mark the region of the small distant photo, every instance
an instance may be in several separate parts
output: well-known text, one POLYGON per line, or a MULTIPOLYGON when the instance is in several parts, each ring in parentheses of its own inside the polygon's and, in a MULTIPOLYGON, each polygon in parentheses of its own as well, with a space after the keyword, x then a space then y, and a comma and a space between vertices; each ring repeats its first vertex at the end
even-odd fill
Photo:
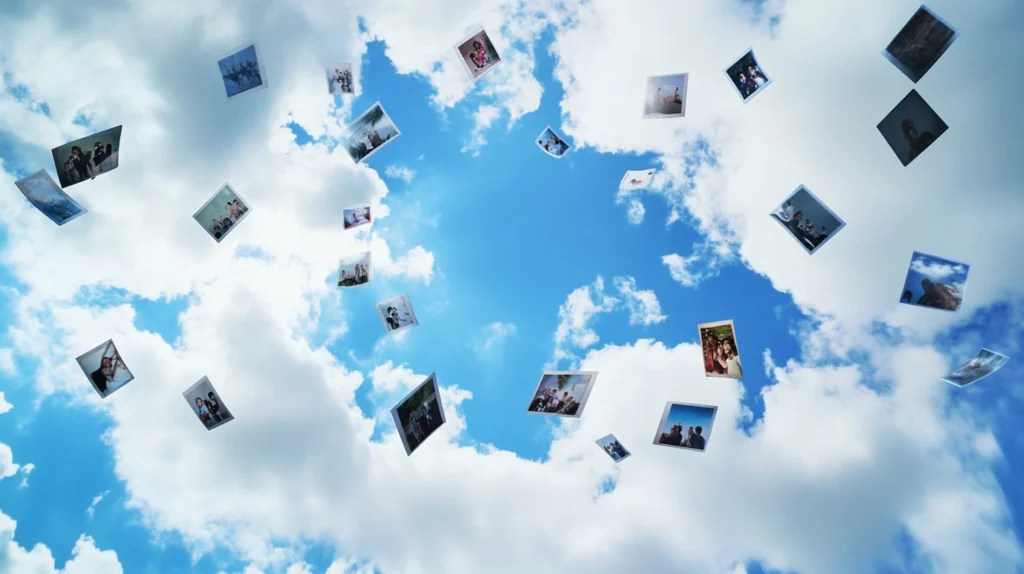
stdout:
POLYGON ((371 206, 367 204, 343 210, 344 229, 346 230, 361 226, 372 222, 371 211, 371 206))
POLYGON ((399 136, 400 132, 379 102, 377 102, 348 126, 346 133, 341 140, 350 156, 357 163, 368 157, 379 150, 399 136))
POLYGON ((785 228, 810 255, 815 252, 845 226, 845 222, 836 215, 819 199, 803 186, 799 186, 787 199, 770 214, 772 218, 785 228))
POLYGON ((58 179, 62 188, 93 179, 99 175, 116 169, 119 164, 119 148, 122 131, 122 126, 118 126, 79 139, 57 147, 51 150, 58 179))
POLYGON ((431 374, 428 378, 392 409, 391 413, 408 456, 411 455, 432 433, 446 422, 445 416, 440 400, 439 391, 435 374, 431 374))
POLYGON ((88 211, 65 193, 53 180, 45 170, 41 170, 14 183, 35 208, 60 227, 86 213, 88 211))
POLYGON ((684 403, 674 403, 670 402, 666 404, 653 444, 705 452, 707 442, 710 437, 714 420, 717 412, 717 407, 684 403))
POLYGON ((743 375, 733 322, 732 320, 708 323, 698 325, 706 376, 740 379, 743 375))
POLYGON ((537 140, 537 146, 548 155, 557 159, 561 159, 567 153, 569 146, 549 125, 541 133, 537 140))
POLYGON ((976 382, 1000 369, 1008 360, 1008 356, 988 349, 982 348, 975 357, 961 367, 945 376, 942 380, 959 387, 963 387, 976 382))
POLYGON ((631 453, 625 448, 613 434, 609 434, 604 437, 595 441, 616 463, 630 456, 631 453))
POLYGON ((205 376, 182 393, 184 397, 198 418, 209 431, 235 419, 226 406, 208 378, 205 376))
POLYGON ((218 65, 227 96, 229 99, 258 88, 266 88, 265 77, 256 44, 250 44, 233 52, 229 55, 218 61, 218 65))
POLYGON ((367 284, 370 280, 371 252, 367 251, 359 254, 346 257, 342 259, 339 264, 338 281, 338 287, 353 287, 367 284))
POLYGON ((619 190, 636 190, 646 188, 656 172, 656 170, 632 170, 626 172, 620 183, 619 190))
POLYGON ((493 69, 501 63, 501 59, 484 28, 476 32, 455 46, 461 62, 469 75, 475 81, 493 69))
POLYGON ((392 334, 409 329, 418 325, 418 321, 407 294, 402 294, 391 299, 381 302, 376 305, 379 314, 388 334, 392 334))
POLYGON ((221 189, 217 192, 192 216, 216 242, 220 243, 249 213, 249 206, 229 184, 224 184, 221 189))
POLYGON ((914 89, 876 126, 904 167, 908 165, 947 131, 948 126, 914 89))
POLYGON ((348 63, 344 63, 326 67, 326 75, 330 94, 335 95, 349 95, 354 94, 354 86, 352 69, 352 65, 348 63))
POLYGON ((752 49, 724 71, 745 103, 769 86, 772 82, 759 65, 752 49))
POLYGON ((685 106, 688 83, 688 73, 678 74, 647 77, 643 119, 685 117, 685 106))
POLYGON ((956 31, 929 9, 922 5, 904 26, 882 53, 915 84, 928 72, 951 45, 958 35, 956 31))
POLYGON ((914 251, 912 256, 900 302, 907 304, 949 311, 957 311, 961 306, 969 269, 969 265, 914 251))
POLYGON ((541 414, 554 415, 571 418, 580 418, 598 373, 594 371, 587 372, 579 371, 544 371, 526 412, 541 414))
POLYGON ((112 340, 108 340, 77 358, 79 366, 90 380, 94 388, 103 399, 133 380, 134 376, 125 365, 112 340))

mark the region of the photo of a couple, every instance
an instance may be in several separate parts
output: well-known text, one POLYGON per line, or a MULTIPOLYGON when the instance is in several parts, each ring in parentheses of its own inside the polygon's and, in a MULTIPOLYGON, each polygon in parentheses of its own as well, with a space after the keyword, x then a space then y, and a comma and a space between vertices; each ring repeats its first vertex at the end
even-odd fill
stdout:
POLYGON ((343 210, 343 228, 346 230, 363 225, 372 223, 371 210, 371 205, 365 205, 343 210))
POLYGON ((545 371, 542 376, 527 410, 531 413, 555 415, 572 418, 579 418, 585 405, 597 376, 597 371, 582 372, 570 371, 545 371))
POLYGON ((185 391, 183 395, 197 417, 209 431, 231 421, 234 418, 221 399, 208 378, 204 376, 185 391))
POLYGON ((338 287, 352 287, 367 284, 370 280, 370 263, 371 253, 368 251, 363 253, 343 258, 340 262, 338 276, 338 287))
POLYGON ((537 140, 537 146, 547 154, 554 158, 561 159, 567 153, 569 146, 566 142, 555 133, 549 125, 541 133, 537 140))
POLYGON ((227 182, 192 216, 210 236, 219 244, 249 213, 249 206, 227 182))
POLYGON ((475 81, 496 67, 502 61, 485 30, 481 29, 455 46, 459 58, 470 77, 475 81))
POLYGON ((717 412, 717 407, 684 403, 674 403, 670 402, 666 405, 654 439, 654 444, 704 452, 712 430, 712 426, 717 412))
POLYGON ((909 165, 948 130, 948 126, 914 89, 908 94, 876 127, 904 166, 909 165))
POLYGON ((379 102, 377 102, 348 126, 346 134, 341 140, 350 156, 357 163, 375 153, 399 136, 400 132, 379 102))
POLYGON ((623 447, 623 446, 613 434, 609 434, 595 441, 612 459, 616 463, 630 456, 631 453, 623 447))
POLYGON ((772 218, 785 228, 810 255, 816 252, 825 242, 836 234, 845 226, 845 222, 836 215, 805 187, 801 185, 778 207, 770 214, 772 218))
POLYGON ((255 44, 251 44, 233 52, 217 62, 227 96, 229 99, 254 89, 266 87, 263 71, 255 44))
POLYGON ((122 125, 93 134, 54 148, 51 151, 60 186, 64 188, 95 178, 99 175, 117 169, 119 160, 119 148, 122 131, 122 125))
POLYGON ((354 94, 354 86, 352 76, 352 64, 345 63, 334 66, 330 66, 326 68, 326 73, 330 95, 336 95, 354 94))
POLYGON ((912 256, 900 301, 901 303, 950 311, 957 311, 961 305, 969 269, 969 265, 914 251, 912 256))
POLYGON ((771 84, 771 80, 763 71, 759 65, 752 49, 724 71, 745 103, 755 95, 762 91, 771 84))
POLYGON ((388 334, 392 334, 417 326, 418 322, 407 294, 403 294, 375 305, 388 334))
POLYGON ((722 377, 739 379, 743 377, 742 369, 732 320, 701 324, 698 327, 704 361, 705 375, 711 377, 722 377))
POLYGON ((925 6, 921 6, 899 32, 882 53, 913 82, 917 83, 935 64, 957 37, 958 33, 925 6))
POLYGON ((80 356, 76 360, 83 371, 90 380, 94 388, 101 398, 105 398, 134 379, 133 375, 125 365, 112 340, 108 340, 80 356))
POLYGON ((643 117, 643 119, 685 117, 685 105, 688 81, 688 73, 657 76, 651 76, 647 78, 643 117))
POLYGON ((392 409, 391 413, 408 456, 411 455, 432 433, 446 422, 444 413, 439 396, 439 391, 435 374, 431 375, 392 409))
POLYGON ((14 183, 35 208, 59 226, 63 225, 86 213, 87 210, 66 194, 53 180, 45 170, 41 170, 14 183))

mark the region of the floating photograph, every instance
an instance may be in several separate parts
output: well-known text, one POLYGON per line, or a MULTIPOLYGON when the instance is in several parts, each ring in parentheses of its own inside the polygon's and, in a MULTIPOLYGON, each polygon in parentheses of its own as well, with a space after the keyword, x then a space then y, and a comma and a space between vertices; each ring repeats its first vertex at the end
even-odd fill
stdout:
POLYGON ((250 91, 266 87, 266 80, 258 50, 255 44, 249 44, 234 51, 229 55, 218 61, 218 66, 227 95, 229 99, 250 91))
POLYGON ((1008 356, 988 349, 982 348, 975 357, 961 367, 943 377, 942 380, 959 387, 964 387, 980 380, 1000 369, 1008 360, 1008 356))
POLYGON ((643 115, 643 119, 684 117, 688 82, 688 73, 656 76, 649 76, 646 81, 646 90, 643 115))
POLYGON ((545 153, 559 160, 568 152, 569 146, 563 139, 558 136, 549 125, 541 133, 537 140, 537 146, 545 153))
POLYGON ((88 212, 87 210, 65 193, 53 180, 45 170, 41 170, 14 183, 33 206, 57 225, 61 226, 88 212))
POLYGON ((346 133, 341 139, 349 155, 357 163, 378 151, 399 136, 400 132, 379 102, 377 102, 348 126, 346 133))
POLYGON ((343 63, 332 66, 328 66, 325 70, 330 94, 335 95, 350 95, 354 94, 354 86, 352 69, 352 65, 348 63, 343 63))
POLYGON ((338 287, 353 287, 367 284, 370 280, 371 252, 366 252, 342 258, 339 264, 338 281, 338 287))
POLYGON ((407 455, 411 455, 432 433, 446 422, 445 416, 440 400, 439 391, 435 374, 431 374, 428 378, 393 408, 391 412, 407 455))
POLYGON ((458 54, 459 58, 470 77, 475 81, 492 70, 501 63, 501 59, 485 30, 482 28, 464 40, 455 45, 455 50, 458 54))
POLYGON ((75 359, 101 398, 105 398, 117 390, 123 387, 134 379, 133 375, 125 365, 112 340, 108 340, 75 359))
POLYGON ((957 311, 961 306, 969 269, 969 265, 914 251, 912 256, 900 301, 902 303, 949 311, 957 311))
POLYGON ((815 252, 845 226, 845 222, 832 212, 825 204, 806 188, 801 185, 778 207, 770 214, 772 218, 785 228, 798 243, 811 255, 815 252))
POLYGON ((119 164, 119 148, 123 126, 118 126, 87 136, 52 149, 52 155, 60 186, 65 189, 72 185, 93 179, 99 175, 116 169, 119 164))
POLYGON ((764 72, 757 61, 752 48, 724 71, 745 103, 770 85, 772 81, 764 72))
POLYGON ((598 373, 594 371, 545 371, 542 375, 526 412, 541 414, 554 415, 572 418, 580 418, 598 373))
POLYGON ((198 418, 209 431, 235 419, 221 399, 208 378, 205 376, 183 392, 183 396, 198 418))
POLYGON ((698 326, 704 362, 705 374, 710 377, 721 377, 739 379, 743 377, 741 363, 732 319, 718 322, 699 324, 698 326))
POLYGON ((612 459, 616 463, 630 456, 631 453, 626 449, 623 446, 613 434, 609 434, 604 437, 595 441, 612 459))
POLYGON ((646 188, 655 174, 656 170, 632 170, 626 172, 620 183, 619 190, 636 190, 646 188))
POLYGON ((908 165, 947 131, 948 127, 938 115, 914 89, 908 94, 876 127, 904 166, 908 165))
POLYGON ((367 204, 343 210, 343 228, 346 230, 361 226, 372 222, 371 211, 371 206, 367 204))
POLYGON ((917 83, 936 63, 958 36, 957 32, 923 4, 904 26, 883 52, 887 59, 913 82, 917 83))
POLYGON ((249 206, 229 184, 225 183, 193 216, 205 231, 219 244, 249 213, 249 206))
POLYGON ((418 321, 407 294, 402 294, 391 299, 381 302, 376 305, 379 314, 388 334, 392 334, 409 329, 418 325, 418 321))
POLYGON ((654 438, 654 444, 704 452, 712 430, 712 426, 717 412, 717 407, 693 404, 667 402, 663 414, 654 438))

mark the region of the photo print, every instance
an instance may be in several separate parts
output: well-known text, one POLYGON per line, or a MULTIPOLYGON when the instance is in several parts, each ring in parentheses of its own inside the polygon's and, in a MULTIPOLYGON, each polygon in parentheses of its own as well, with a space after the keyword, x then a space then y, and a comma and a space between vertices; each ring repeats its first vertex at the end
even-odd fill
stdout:
POLYGON ((33 206, 57 225, 61 226, 88 212, 87 210, 65 193, 53 180, 45 170, 41 170, 14 183, 33 206))
POLYGON ((208 378, 204 376, 185 391, 183 395, 197 417, 209 431, 235 419, 230 412, 208 378))
POLYGON ((594 371, 545 371, 542 376, 526 412, 541 414, 555 415, 572 418, 580 418, 598 373, 594 371))
POLYGON ((936 113, 914 89, 908 94, 876 127, 903 165, 907 166, 947 131, 948 127, 936 113))
POLYGON ((684 117, 688 82, 688 73, 657 76, 649 76, 646 81, 646 90, 643 115, 643 119, 684 117))
POLYGON ((367 284, 370 280, 371 253, 368 251, 363 253, 342 258, 339 264, 338 281, 338 287, 353 287, 367 284))
POLYGON ((92 385, 103 399, 133 380, 134 376, 125 365, 112 340, 108 340, 80 356, 76 360, 83 371, 90 380, 92 385))
POLYGON ((961 305, 969 269, 969 265, 914 251, 912 256, 900 302, 907 304, 927 307, 949 311, 957 311, 961 305))
POLYGON ((616 463, 630 456, 631 453, 623 447, 616 437, 612 434, 609 434, 604 437, 595 441, 597 445, 601 447, 612 459, 616 463))
POLYGON ((376 304, 379 314, 388 334, 392 334, 409 329, 418 325, 418 321, 407 294, 403 294, 382 302, 376 304))
POLYGON ((620 183, 619 190, 636 190, 646 188, 657 170, 635 170, 627 171, 620 183))
POLYGON ((481 29, 470 36, 455 46, 456 51, 462 64, 471 78, 475 81, 493 69, 501 63, 501 59, 485 30, 481 29))
POLYGON ((192 216, 218 244, 249 214, 249 206, 227 182, 192 216))
POLYGON ((351 63, 343 63, 332 66, 325 67, 329 91, 333 95, 350 95, 354 94, 354 86, 352 68, 351 63))
POLYGON ((988 349, 982 348, 975 357, 961 367, 943 377, 942 380, 959 387, 964 387, 980 380, 1000 369, 1008 360, 1008 356, 988 349))
POLYGON ((785 228, 809 254, 813 254, 825 243, 845 226, 845 222, 836 215, 819 199, 805 187, 801 185, 778 207, 770 214, 772 218, 785 228))
POLYGON ((559 160, 568 152, 569 146, 563 139, 558 136, 549 125, 541 133, 537 140, 537 146, 545 153, 559 160))
POLYGON ((368 157, 379 150, 399 136, 400 132, 379 102, 377 102, 348 126, 346 133, 341 139, 349 155, 357 163, 368 157))
POLYGON ((737 61, 724 71, 741 97, 745 103, 770 85, 772 81, 763 71, 757 61, 752 48, 737 61))
POLYGON ((367 204, 343 210, 343 228, 346 230, 361 226, 372 222, 371 211, 371 206, 367 204))
POLYGON ((654 439, 654 444, 694 450, 704 452, 712 430, 712 426, 717 412, 717 407, 684 403, 674 403, 670 402, 666 405, 654 439))
POLYGON ((721 377, 739 379, 743 377, 741 363, 732 319, 718 322, 699 324, 698 326, 704 362, 705 374, 709 377, 721 377))
POLYGON ((393 408, 391 412, 407 455, 411 455, 421 444, 428 437, 446 421, 440 400, 439 391, 435 374, 431 375, 393 408))
POLYGON ((52 155, 60 186, 64 189, 88 179, 93 179, 99 175, 117 169, 119 162, 119 147, 123 126, 118 126, 87 136, 52 149, 52 155))
POLYGON ((218 65, 227 96, 229 99, 250 91, 266 87, 265 78, 258 50, 255 44, 249 44, 233 52, 229 55, 218 61, 218 65))
POLYGON ((913 82, 917 83, 935 64, 957 37, 958 33, 932 11, 922 5, 887 46, 883 53, 891 62, 913 82))

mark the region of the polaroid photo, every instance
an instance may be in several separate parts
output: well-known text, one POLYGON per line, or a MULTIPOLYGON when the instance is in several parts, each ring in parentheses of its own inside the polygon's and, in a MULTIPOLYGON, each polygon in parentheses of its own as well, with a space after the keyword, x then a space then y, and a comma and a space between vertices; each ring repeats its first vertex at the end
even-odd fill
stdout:
POLYGON ((248 44, 233 51, 228 55, 218 61, 218 65, 228 100, 242 94, 267 87, 266 78, 257 46, 253 44, 248 44))
POLYGON ((346 230, 368 224, 372 222, 371 211, 371 204, 366 204, 343 210, 343 228, 346 230))
POLYGON ((125 365, 112 340, 108 340, 80 356, 76 360, 83 371, 89 379, 101 398, 105 398, 133 380, 134 376, 125 365))
POLYGON ((738 60, 724 71, 744 102, 749 102, 752 98, 770 85, 773 81, 763 72, 751 48, 738 60))
POLYGON ((946 382, 961 388, 974 383, 992 374, 1001 368, 1009 360, 1008 356, 988 349, 982 348, 975 357, 965 364, 942 378, 946 382))
POLYGON ((537 146, 545 153, 557 159, 562 159, 569 149, 569 145, 561 138, 554 131, 550 126, 547 126, 537 138, 537 146))
POLYGON ((711 433, 713 424, 717 411, 717 406, 711 406, 683 403, 668 402, 665 407, 657 430, 654 439, 654 444, 704 452, 711 433))
POLYGON ((328 86, 330 95, 351 95, 355 94, 352 67, 351 63, 341 63, 333 66, 329 66, 325 68, 328 86))
POLYGON ((684 117, 688 83, 688 73, 656 76, 649 76, 646 81, 646 89, 643 115, 644 119, 684 117))
POLYGON ((598 372, 594 371, 544 371, 527 410, 530 413, 560 416, 570 418, 576 418, 580 417, 590 394, 598 372))
POLYGON ((801 185, 769 215, 786 229, 809 254, 813 254, 832 237, 836 235, 846 224, 819 199, 805 187, 801 185))
POLYGON ((403 294, 382 302, 376 304, 379 315, 385 327, 388 334, 392 334, 409 329, 418 325, 418 321, 410 301, 407 294, 403 294))
POLYGON ((445 415, 440 400, 439 391, 435 374, 431 374, 427 379, 411 392, 390 411, 392 415, 407 455, 411 455, 432 433, 446 422, 445 415))
POLYGON ((371 278, 370 274, 371 270, 371 251, 366 252, 342 258, 339 264, 338 279, 338 287, 353 287, 368 284, 371 278))
POLYGON ((704 361, 705 374, 709 377, 719 377, 739 379, 743 378, 741 363, 734 328, 733 320, 727 320, 718 322, 699 324, 698 328, 704 361))
POLYGON ((53 180, 44 169, 37 172, 14 183, 35 208, 60 227, 84 214, 88 211, 65 193, 53 180))
POLYGON ((498 66, 502 61, 488 35, 485 30, 481 28, 464 40, 455 45, 454 48, 458 55, 461 63, 474 82, 498 66))
POLYGON ((341 140, 351 158, 357 163, 378 151, 399 136, 400 132, 380 103, 376 102, 365 112, 350 124, 341 140))
POLYGON ((595 441, 595 443, 599 446, 611 457, 613 461, 617 463, 629 457, 631 454, 628 450, 623 447, 616 437, 612 434, 609 434, 595 441))
POLYGON ((184 397, 198 418, 209 431, 235 419, 207 377, 203 377, 182 393, 184 397))
POLYGON ((117 126, 112 128, 90 135, 54 148, 51 151, 60 186, 65 189, 72 185, 93 179, 99 175, 116 169, 119 164, 119 148, 123 126, 117 126))
POLYGON ((876 126, 904 167, 908 165, 948 130, 948 126, 914 89, 876 126))
POLYGON ((908 21, 882 53, 893 65, 907 76, 913 83, 917 83, 937 62, 958 36, 956 31, 923 4, 908 21))
POLYGON ((625 191, 631 191, 646 188, 657 171, 656 170, 635 170, 627 171, 620 183, 619 189, 625 191))
POLYGON ((949 311, 958 311, 961 306, 969 269, 969 265, 914 251, 912 256, 900 301, 901 303, 949 311))
POLYGON ((219 243, 246 218, 250 210, 248 205, 229 184, 227 182, 192 216, 214 240, 219 243))

